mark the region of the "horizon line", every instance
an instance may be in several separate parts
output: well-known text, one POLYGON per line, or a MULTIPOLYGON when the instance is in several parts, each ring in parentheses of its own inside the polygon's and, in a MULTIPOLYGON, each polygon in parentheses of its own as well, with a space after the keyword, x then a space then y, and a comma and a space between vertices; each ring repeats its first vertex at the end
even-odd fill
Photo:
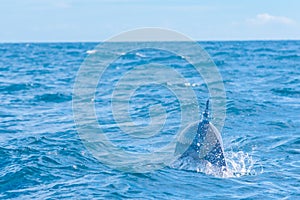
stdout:
MULTIPOLYGON (((0 44, 4 44, 25 43, 97 43, 108 42, 104 40, 103 41, 89 40, 77 40, 79 41, 73 40, 68 41, 66 40, 62 40, 52 41, 44 40, 46 41, 40 40, 42 41, 0 41, 0 44)), ((238 42, 242 41, 245 42, 264 41, 300 41, 300 37, 299 39, 219 39, 199 40, 192 40, 196 42, 238 42)), ((141 40, 131 40, 125 41, 113 41, 117 43, 118 42, 192 42, 192 41, 186 40, 156 40, 151 41, 141 40)))

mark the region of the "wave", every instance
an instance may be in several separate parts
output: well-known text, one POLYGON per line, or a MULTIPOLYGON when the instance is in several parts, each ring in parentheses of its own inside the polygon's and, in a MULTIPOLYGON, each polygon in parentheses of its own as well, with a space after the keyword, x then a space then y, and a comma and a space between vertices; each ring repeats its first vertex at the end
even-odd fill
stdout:
POLYGON ((253 50, 253 52, 259 53, 262 52, 267 53, 265 52, 269 53, 267 52, 274 53, 278 51, 275 49, 268 48, 262 47, 264 48, 258 48, 253 50))
POLYGON ((300 91, 297 90, 293 88, 274 88, 270 90, 272 91, 270 92, 274 92, 272 93, 277 94, 281 96, 300 96, 300 91))
POLYGON ((293 55, 280 55, 275 57, 275 60, 290 60, 288 61, 292 60, 296 60, 295 59, 297 60, 300 59, 300 55, 296 54, 291 54, 293 55))
POLYGON ((72 98, 71 94, 57 93, 45 93, 47 94, 37 95, 35 96, 34 99, 35 102, 49 102, 60 103, 70 101, 72 100, 72 98))
POLYGON ((0 86, 0 90, 1 92, 10 93, 18 91, 28 90, 32 88, 37 88, 41 86, 41 84, 33 83, 9 83, 8 85, 4 85, 0 86))

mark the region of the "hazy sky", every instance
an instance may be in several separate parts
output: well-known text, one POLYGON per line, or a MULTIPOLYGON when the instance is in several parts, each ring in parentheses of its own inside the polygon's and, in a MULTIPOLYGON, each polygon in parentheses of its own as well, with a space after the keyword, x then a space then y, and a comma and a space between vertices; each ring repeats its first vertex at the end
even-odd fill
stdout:
POLYGON ((0 0, 0 42, 55 41, 102 41, 121 32, 132 29, 143 27, 158 27, 172 29, 180 32, 196 40, 242 40, 265 39, 300 39, 300 0, 0 0))

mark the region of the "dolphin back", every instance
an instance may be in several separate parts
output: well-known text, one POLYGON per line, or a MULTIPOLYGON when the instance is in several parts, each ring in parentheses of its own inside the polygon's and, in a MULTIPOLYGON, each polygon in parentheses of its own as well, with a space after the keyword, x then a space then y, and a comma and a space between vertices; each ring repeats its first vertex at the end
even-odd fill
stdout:
POLYGON ((203 159, 218 167, 226 167, 226 165, 224 153, 223 142, 220 133, 216 127, 210 122, 206 124, 203 124, 198 130, 197 135, 199 135, 199 137, 196 136, 195 140, 198 144, 196 150, 197 151, 199 155, 199 159, 203 159))
POLYGON ((208 102, 206 108, 204 114, 203 112, 203 117, 202 121, 197 123, 193 123, 183 131, 179 140, 176 146, 176 150, 175 150, 180 157, 179 159, 186 158, 190 158, 196 162, 201 162, 205 161, 209 162, 212 166, 216 167, 222 170, 226 170, 226 160, 225 160, 223 144, 221 135, 217 128, 208 120, 208 102))

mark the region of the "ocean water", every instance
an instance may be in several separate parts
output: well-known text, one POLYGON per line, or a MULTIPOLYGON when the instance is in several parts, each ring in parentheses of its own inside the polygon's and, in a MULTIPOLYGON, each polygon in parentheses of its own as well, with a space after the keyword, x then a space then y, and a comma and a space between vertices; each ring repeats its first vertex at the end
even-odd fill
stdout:
MULTIPOLYGON (((233 41, 231 42, 200 42, 201 46, 206 50, 214 61, 223 79, 226 93, 226 120, 221 132, 223 140, 226 158, 230 175, 218 176, 208 170, 200 170, 190 166, 179 168, 169 166, 148 173, 136 173, 117 170, 99 161, 91 154, 83 143, 77 131, 72 108, 72 97, 74 85, 78 71, 85 58, 93 53, 97 43, 30 43, 0 44, 0 165, 0 199, 54 199, 58 198, 91 199, 121 199, 125 198, 146 199, 300 199, 300 41, 233 41)), ((180 103, 173 94, 147 85, 139 88, 131 100, 134 104, 129 108, 132 120, 139 124, 146 125, 150 123, 149 104, 166 106, 167 120, 161 135, 151 136, 149 140, 132 138, 122 133, 116 126, 107 98, 112 91, 112 85, 119 77, 122 70, 129 66, 149 64, 154 61, 163 64, 168 63, 182 70, 191 80, 180 86, 184 89, 191 87, 197 92, 200 110, 210 95, 203 80, 194 79, 187 66, 178 56, 155 51, 125 53, 119 51, 120 57, 99 83, 94 100, 96 113, 102 124, 109 139, 127 151, 152 151, 156 148, 166 145, 178 128, 177 122, 180 114, 180 103)))

